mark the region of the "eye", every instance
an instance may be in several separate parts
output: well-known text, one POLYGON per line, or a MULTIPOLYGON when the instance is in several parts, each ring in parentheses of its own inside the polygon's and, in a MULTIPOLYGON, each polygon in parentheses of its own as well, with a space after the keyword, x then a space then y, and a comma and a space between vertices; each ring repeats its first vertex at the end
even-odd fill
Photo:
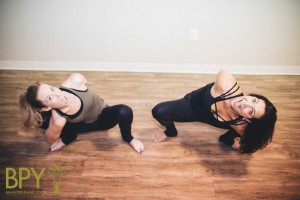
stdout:
POLYGON ((52 85, 50 89, 52 90, 50 91, 54 91, 54 87, 52 85))
POLYGON ((255 103, 256 101, 257 103, 257 99, 255 97, 252 101, 255 103))
POLYGON ((253 109, 248 112, 250 114, 248 115, 254 116, 254 110, 253 109))
POLYGON ((52 95, 48 97, 48 101, 53 101, 53 96, 52 95))

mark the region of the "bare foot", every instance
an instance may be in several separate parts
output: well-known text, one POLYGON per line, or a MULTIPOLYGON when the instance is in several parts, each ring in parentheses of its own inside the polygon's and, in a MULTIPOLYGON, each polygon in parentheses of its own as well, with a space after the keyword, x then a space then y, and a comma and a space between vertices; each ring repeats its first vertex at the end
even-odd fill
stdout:
POLYGON ((142 142, 134 138, 130 143, 131 146, 136 152, 141 153, 144 151, 144 146, 142 142))
POLYGON ((156 134, 155 133, 153 141, 156 143, 160 142, 166 139, 167 137, 164 132, 160 132, 156 134))
POLYGON ((62 147, 66 145, 62 142, 61 138, 60 138, 58 139, 52 144, 51 145, 49 150, 51 151, 55 151, 62 148, 62 147))

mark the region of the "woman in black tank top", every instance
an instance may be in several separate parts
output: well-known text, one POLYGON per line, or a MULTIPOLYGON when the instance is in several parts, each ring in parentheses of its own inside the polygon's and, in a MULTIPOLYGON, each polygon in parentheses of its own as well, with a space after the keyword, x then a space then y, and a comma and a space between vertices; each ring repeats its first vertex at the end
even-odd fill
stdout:
POLYGON ((232 147, 242 153, 253 153, 259 149, 263 149, 271 142, 277 117, 276 113, 277 111, 273 104, 264 96, 253 94, 245 96, 241 91, 234 77, 228 72, 223 70, 218 73, 216 81, 187 94, 181 99, 159 103, 152 110, 153 117, 162 125, 165 126, 166 130, 155 135, 154 142, 158 142, 162 141, 168 137, 173 137, 177 136, 177 131, 174 122, 204 122, 216 127, 227 129, 229 130, 218 138, 220 141, 232 147))

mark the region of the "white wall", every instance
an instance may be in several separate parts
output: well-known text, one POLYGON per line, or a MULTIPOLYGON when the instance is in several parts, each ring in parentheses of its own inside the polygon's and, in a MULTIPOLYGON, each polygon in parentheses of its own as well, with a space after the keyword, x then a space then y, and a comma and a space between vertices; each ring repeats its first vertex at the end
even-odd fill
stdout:
POLYGON ((224 66, 228 65, 243 66, 244 70, 250 65, 257 66, 293 66, 299 73, 300 59, 300 0, 295 0, 0 0, 0 67, 18 66, 35 63, 37 68, 44 65, 56 68, 63 65, 89 64, 95 68, 103 66, 103 63, 109 64, 116 63, 125 69, 129 63, 141 63, 140 66, 165 65, 182 67, 186 65, 198 67, 202 66, 217 65, 224 66), (198 40, 190 41, 190 29, 198 29, 198 40))

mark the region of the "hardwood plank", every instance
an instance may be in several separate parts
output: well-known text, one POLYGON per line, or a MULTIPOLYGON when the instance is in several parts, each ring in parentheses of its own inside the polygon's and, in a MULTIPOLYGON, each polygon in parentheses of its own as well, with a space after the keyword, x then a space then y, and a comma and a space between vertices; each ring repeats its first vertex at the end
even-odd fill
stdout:
MULTIPOLYGON (((159 102, 183 97, 187 93, 215 80, 215 75, 202 74, 144 73, 109 72, 81 72, 87 77, 89 86, 110 105, 122 103, 131 106, 134 112, 133 135, 145 143, 145 151, 142 155, 138 155, 121 139, 119 128, 115 127, 108 131, 97 131, 79 135, 77 141, 56 152, 49 152, 43 133, 29 129, 20 131, 22 126, 20 119, 18 103, 18 96, 26 89, 28 85, 37 80, 58 86, 71 73, 66 71, 28 71, 0 70, 0 184, 0 199, 20 199, 20 196, 8 196, 5 192, 5 168, 10 167, 16 168, 23 167, 32 167, 38 170, 44 167, 60 166, 65 168, 65 175, 61 180, 60 195, 53 194, 52 178, 45 175, 41 181, 42 195, 22 196, 22 199, 111 199, 190 199, 300 199, 300 166, 299 155, 300 137, 298 127, 300 116, 300 76, 274 75, 236 75, 237 80, 246 93, 261 93, 270 98, 278 110, 278 121, 272 143, 267 148, 252 155, 241 155, 230 148, 218 142, 218 136, 226 131, 201 123, 176 123, 179 133, 178 137, 170 138, 166 141, 158 144, 152 142, 153 134, 163 129, 152 117, 151 109, 159 102)), ((35 184, 35 178, 24 181, 24 188, 33 189, 35 184)))

